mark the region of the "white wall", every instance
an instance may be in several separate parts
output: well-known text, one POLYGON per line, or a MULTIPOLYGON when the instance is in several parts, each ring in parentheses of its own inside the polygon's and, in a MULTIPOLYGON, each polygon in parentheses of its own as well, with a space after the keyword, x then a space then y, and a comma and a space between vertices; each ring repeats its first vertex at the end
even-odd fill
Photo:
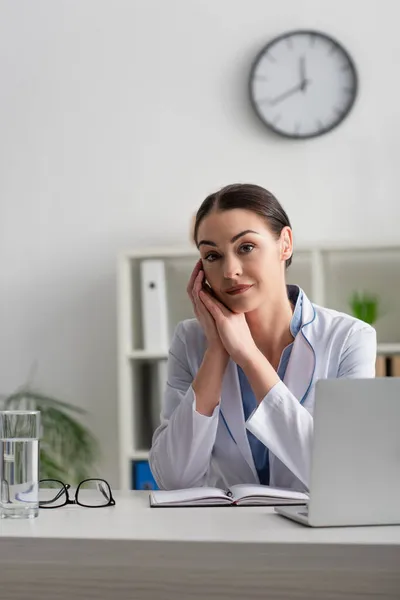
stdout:
POLYGON ((39 364, 35 383, 45 391, 89 408, 92 428, 103 441, 103 474, 117 484, 115 264, 117 252, 126 247, 187 241, 190 216, 207 193, 232 181, 252 181, 268 187, 281 199, 293 222, 297 243, 309 245, 316 241, 381 243, 399 242, 398 158, 400 154, 399 79, 400 41, 396 0, 280 0, 279 4, 261 0, 24 0, 0 1, 0 391, 7 393, 23 382, 34 360, 39 364), (355 59, 360 75, 360 94, 352 114, 337 130, 322 138, 303 142, 290 142, 270 135, 253 114, 247 98, 247 77, 251 62, 262 45, 285 29, 318 28, 342 40, 355 59))

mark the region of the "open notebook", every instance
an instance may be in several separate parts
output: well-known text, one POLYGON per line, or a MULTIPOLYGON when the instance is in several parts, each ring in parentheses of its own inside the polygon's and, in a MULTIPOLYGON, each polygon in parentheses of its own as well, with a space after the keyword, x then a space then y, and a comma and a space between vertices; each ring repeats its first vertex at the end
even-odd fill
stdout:
POLYGON ((229 505, 244 506, 257 506, 296 505, 308 503, 309 498, 308 494, 280 488, 275 488, 262 485, 256 485, 238 484, 232 486, 226 491, 217 488, 207 487, 174 490, 170 491, 154 491, 150 493, 150 507, 157 507, 214 506, 225 506, 229 505))

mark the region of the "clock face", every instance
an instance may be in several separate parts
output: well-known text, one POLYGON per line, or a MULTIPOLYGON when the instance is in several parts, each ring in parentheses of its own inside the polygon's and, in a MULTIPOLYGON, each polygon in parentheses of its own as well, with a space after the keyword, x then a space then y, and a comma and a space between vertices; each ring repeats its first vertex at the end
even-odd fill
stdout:
POLYGON ((294 31, 276 38, 259 53, 252 67, 250 77, 250 98, 255 111, 265 125, 281 135, 292 138, 308 138, 321 135, 333 129, 346 117, 353 105, 357 94, 357 73, 352 60, 344 48, 329 36, 315 31, 294 31))

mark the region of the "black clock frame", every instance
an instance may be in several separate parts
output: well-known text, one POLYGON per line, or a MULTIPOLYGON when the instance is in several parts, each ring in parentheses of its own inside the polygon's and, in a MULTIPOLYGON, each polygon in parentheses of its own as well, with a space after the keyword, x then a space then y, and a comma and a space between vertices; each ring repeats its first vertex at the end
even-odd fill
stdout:
POLYGON ((344 46, 333 37, 318 30, 306 29, 298 29, 289 31, 274 38, 264 46, 260 50, 253 61, 251 66, 248 85, 250 101, 253 108, 257 116, 267 128, 282 137, 290 139, 307 139, 319 137, 331 131, 340 125, 349 114, 353 107, 358 94, 358 87, 359 87, 357 70, 354 62, 350 55, 344 46), (280 41, 298 34, 321 37, 330 42, 340 50, 348 62, 353 75, 354 87, 351 100, 346 109, 333 124, 327 127, 310 134, 292 134, 283 132, 266 120, 260 112, 257 104, 253 96, 252 84, 253 82, 255 71, 261 58, 267 53, 270 48, 280 41))

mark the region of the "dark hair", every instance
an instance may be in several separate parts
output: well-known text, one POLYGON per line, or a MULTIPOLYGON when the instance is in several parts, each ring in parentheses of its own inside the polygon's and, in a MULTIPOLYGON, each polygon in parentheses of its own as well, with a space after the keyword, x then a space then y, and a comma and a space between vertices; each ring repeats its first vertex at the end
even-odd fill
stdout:
MULTIPOLYGON (((235 209, 243 209, 251 211, 259 215, 265 219, 271 231, 278 239, 283 228, 287 226, 291 227, 288 216, 282 206, 271 192, 260 186, 252 184, 233 184, 224 187, 218 191, 209 195, 202 203, 196 214, 193 235, 194 240, 197 246, 197 238, 199 226, 201 222, 207 215, 213 211, 223 211, 235 209)), ((286 268, 289 267, 292 261, 292 256, 286 260, 286 268)))

